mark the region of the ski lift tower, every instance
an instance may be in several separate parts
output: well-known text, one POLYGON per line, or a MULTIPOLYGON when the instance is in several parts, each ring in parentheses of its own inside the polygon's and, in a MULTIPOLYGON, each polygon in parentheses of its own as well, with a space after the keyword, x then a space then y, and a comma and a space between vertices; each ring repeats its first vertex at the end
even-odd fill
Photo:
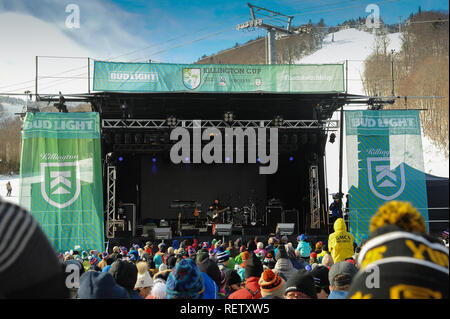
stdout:
POLYGON ((254 28, 258 27, 267 30, 267 45, 266 49, 268 60, 268 64, 276 64, 276 55, 275 38, 284 35, 291 35, 301 33, 304 31, 302 29, 292 30, 291 24, 294 17, 285 15, 281 13, 277 12, 253 5, 248 3, 250 10, 251 16, 251 20, 237 25, 236 29, 238 30, 254 28), (267 17, 268 20, 275 21, 275 20, 286 24, 286 26, 278 26, 264 22, 263 18, 260 17, 267 17))

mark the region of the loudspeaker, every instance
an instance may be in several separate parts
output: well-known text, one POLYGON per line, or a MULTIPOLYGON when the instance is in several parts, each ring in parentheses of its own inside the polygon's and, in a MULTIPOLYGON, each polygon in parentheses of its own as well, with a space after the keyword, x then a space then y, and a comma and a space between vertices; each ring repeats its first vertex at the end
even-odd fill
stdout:
POLYGON ((230 236, 232 232, 232 224, 216 224, 214 231, 215 236, 216 235, 223 236, 230 236))
POLYGON ((298 234, 303 232, 304 225, 300 224, 300 218, 298 210, 283 210, 282 215, 282 223, 295 223, 294 234, 298 234))
POLYGON ((270 232, 275 232, 275 229, 277 224, 282 222, 282 218, 281 215, 282 211, 282 207, 280 206, 266 206, 265 213, 265 224, 268 228, 269 233, 270 232))

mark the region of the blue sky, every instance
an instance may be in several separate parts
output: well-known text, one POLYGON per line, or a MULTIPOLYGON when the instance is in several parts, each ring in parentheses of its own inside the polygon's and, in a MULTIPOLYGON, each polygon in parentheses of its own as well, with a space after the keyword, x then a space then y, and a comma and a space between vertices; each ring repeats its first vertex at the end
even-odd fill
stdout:
POLYGON ((93 58, 104 59, 120 56, 116 60, 129 61, 144 61, 150 59, 160 62, 185 63, 193 63, 204 54, 209 55, 230 47, 237 43, 243 43, 258 36, 265 35, 265 31, 259 30, 249 32, 234 30, 237 24, 248 20, 250 16, 247 2, 289 15, 294 15, 293 24, 300 25, 309 21, 318 22, 322 17, 327 25, 334 25, 351 18, 364 17, 370 15, 365 10, 367 5, 373 3, 379 5, 381 18, 388 23, 396 23, 400 15, 404 20, 410 13, 417 12, 419 6, 424 10, 439 10, 448 12, 449 1, 439 0, 306 0, 224 0, 220 1, 204 0, 42 0, 0 0, 0 12, 15 12, 32 16, 52 24, 77 43, 95 53, 93 58), (67 14, 64 8, 69 4, 79 5, 81 28, 68 30, 64 25, 67 14))

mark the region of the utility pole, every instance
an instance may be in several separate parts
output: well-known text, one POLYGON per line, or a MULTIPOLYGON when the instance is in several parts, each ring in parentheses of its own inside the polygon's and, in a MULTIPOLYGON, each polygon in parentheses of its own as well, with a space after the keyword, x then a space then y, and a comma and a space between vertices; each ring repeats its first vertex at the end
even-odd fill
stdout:
POLYGON ((392 87, 392 91, 391 93, 393 97, 395 96, 394 83, 394 59, 393 57, 395 50, 391 50, 391 75, 392 87))
POLYGON ((401 33, 401 16, 399 16, 399 33, 401 33))
POLYGON ((248 29, 257 27, 263 29, 267 30, 266 53, 267 58, 266 61, 270 64, 276 64, 276 46, 275 42, 277 35, 281 34, 290 35, 309 32, 308 30, 299 29, 297 30, 292 30, 291 24, 294 17, 285 15, 281 13, 270 10, 260 7, 252 5, 248 3, 249 9, 250 7, 251 20, 237 25, 236 30, 248 29), (262 18, 258 18, 256 14, 266 17, 270 20, 277 20, 286 23, 286 27, 282 27, 271 24, 265 23, 262 18))

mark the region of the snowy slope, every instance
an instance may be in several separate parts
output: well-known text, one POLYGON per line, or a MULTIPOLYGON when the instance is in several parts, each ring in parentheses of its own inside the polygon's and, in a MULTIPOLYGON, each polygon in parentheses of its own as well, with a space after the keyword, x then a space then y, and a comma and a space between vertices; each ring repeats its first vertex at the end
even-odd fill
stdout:
MULTIPOLYGON (((348 60, 348 93, 365 95, 361 78, 364 68, 364 61, 373 51, 375 43, 375 35, 354 29, 346 29, 335 33, 333 42, 332 39, 332 34, 327 35, 323 42, 323 47, 314 53, 297 61, 296 63, 341 63, 348 60)), ((434 175, 445 177, 449 177, 449 161, 433 144, 428 138, 422 136, 424 155, 425 172, 434 175)), ((339 135, 338 133, 335 144, 326 143, 327 181, 329 193, 334 193, 339 191, 339 135)), ((392 49, 398 52, 401 48, 401 39, 399 33, 388 35, 389 41, 388 51, 392 49)), ((342 188, 344 193, 347 193, 348 188, 348 184, 346 172, 346 160, 345 139, 344 141, 344 159, 342 188)), ((357 107, 351 106, 343 109, 365 109, 366 106, 357 107)), ((332 119, 339 119, 339 114, 335 113, 332 119)))

